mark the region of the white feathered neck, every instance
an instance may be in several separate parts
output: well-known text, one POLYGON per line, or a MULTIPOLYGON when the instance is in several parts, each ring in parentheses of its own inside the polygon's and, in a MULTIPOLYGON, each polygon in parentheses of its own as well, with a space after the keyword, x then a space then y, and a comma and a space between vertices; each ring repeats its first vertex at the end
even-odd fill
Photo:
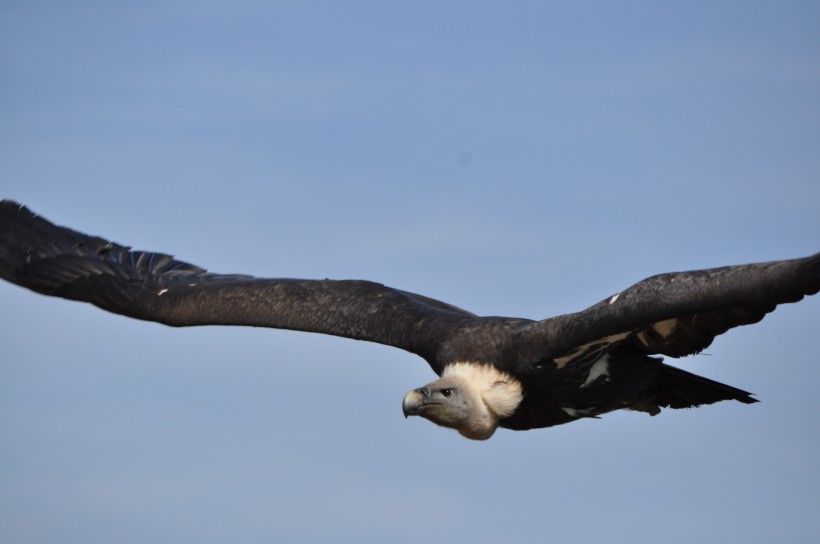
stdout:
POLYGON ((446 366, 441 377, 458 376, 467 382, 470 386, 479 396, 489 411, 497 418, 504 418, 513 414, 523 399, 523 390, 520 382, 507 373, 502 371, 491 365, 471 362, 456 362, 446 366))

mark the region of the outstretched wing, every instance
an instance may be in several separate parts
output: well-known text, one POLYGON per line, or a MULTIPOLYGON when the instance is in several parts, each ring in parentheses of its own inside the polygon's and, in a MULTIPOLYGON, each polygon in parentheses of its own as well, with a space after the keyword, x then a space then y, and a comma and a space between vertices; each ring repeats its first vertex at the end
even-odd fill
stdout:
POLYGON ((215 325, 245 325, 315 332, 391 345, 420 355, 430 361, 451 327, 476 316, 461 309, 427 297, 387 287, 370 281, 346 280, 263 279, 250 276, 215 274, 161 253, 139 251, 53 224, 13 201, 1 201, 0 206, 0 277, 43 294, 91 303, 113 313, 174 326, 215 325))
POLYGON ((795 302, 820 291, 820 253, 807 258, 725 267, 705 270, 663 274, 648 278, 580 312, 561 316, 525 325, 526 334, 550 338, 549 348, 560 365, 587 355, 592 356, 616 342, 628 342, 647 353, 678 357, 696 353, 709 346, 715 337, 734 327, 758 322, 781 303, 795 302))

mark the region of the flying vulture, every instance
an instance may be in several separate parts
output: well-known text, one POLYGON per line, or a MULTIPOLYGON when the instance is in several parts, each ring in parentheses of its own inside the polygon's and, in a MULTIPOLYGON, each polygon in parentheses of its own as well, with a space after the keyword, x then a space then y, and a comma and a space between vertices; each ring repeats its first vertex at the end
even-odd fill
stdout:
POLYGON ((806 258, 657 275, 644 280, 580 312, 535 321, 519 318, 478 316, 450 304, 369 281, 348 280, 263 279, 250 276, 216 274, 162 253, 140 251, 55 225, 12 200, 0 202, 0 277, 42 294, 91 303, 109 312, 177 327, 201 325, 243 325, 315 332, 385 344, 406 350, 425 359, 440 379, 407 393, 402 404, 405 416, 417 415, 476 440, 488 439, 498 427, 519 430, 547 427, 593 417, 622 408, 656 415, 664 408, 688 408, 730 399, 748 404, 758 402, 747 392, 664 364, 658 355, 677 357, 698 353, 728 329, 757 322, 782 303, 795 302, 820 290, 820 253, 806 258))

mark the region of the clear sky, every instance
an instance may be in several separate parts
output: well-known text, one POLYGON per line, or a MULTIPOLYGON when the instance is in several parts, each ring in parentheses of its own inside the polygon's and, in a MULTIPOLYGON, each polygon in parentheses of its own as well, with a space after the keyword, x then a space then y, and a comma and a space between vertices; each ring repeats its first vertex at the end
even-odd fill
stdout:
MULTIPOLYGON (((584 308, 653 273, 809 255, 820 249, 820 3, 806 2, 302 2, 289 1, 47 2, 3 1, 0 10, 0 196, 17 199, 58 223, 144 249, 168 252, 215 271, 286 277, 369 279, 435 297, 481 314, 542 318, 584 308)), ((115 316, 83 304, 47 298, 4 283, 0 290, 0 539, 9 543, 437 542, 606 543, 820 542, 820 367, 817 354, 820 296, 781 308, 761 323, 722 335, 704 354, 675 364, 758 394, 760 405, 723 404, 651 417, 626 411, 547 430, 498 432, 490 441, 476 444, 418 418, 403 420, 400 405, 404 393, 435 378, 421 358, 388 347, 310 334, 238 328, 174 329, 115 316)))

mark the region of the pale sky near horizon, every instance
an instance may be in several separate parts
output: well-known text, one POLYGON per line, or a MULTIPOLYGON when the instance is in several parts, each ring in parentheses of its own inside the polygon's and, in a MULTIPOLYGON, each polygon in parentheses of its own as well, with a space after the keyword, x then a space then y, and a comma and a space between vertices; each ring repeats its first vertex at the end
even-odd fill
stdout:
MULTIPOLYGON (((820 9, 816 2, 403 2, 3 2, 0 10, 0 197, 15 199, 60 224, 136 247, 170 253, 211 270, 272 277, 361 278, 428 295, 480 314, 539 318, 580 310, 651 274, 808 255, 820 251, 820 9)), ((401 417, 403 393, 435 378, 425 361, 397 349, 319 335, 243 328, 174 329, 108 314, 88 305, 48 298, 2 282, 0 293, 0 541, 9 543, 434 542, 665 542, 813 543, 820 541, 820 399, 820 370, 815 341, 820 323, 820 296, 782 307, 759 324, 729 331, 703 354, 671 363, 757 394, 759 405, 724 404, 651 416, 620 411, 596 420, 523 433, 501 430, 489 442, 473 443, 420 419, 401 417)))

